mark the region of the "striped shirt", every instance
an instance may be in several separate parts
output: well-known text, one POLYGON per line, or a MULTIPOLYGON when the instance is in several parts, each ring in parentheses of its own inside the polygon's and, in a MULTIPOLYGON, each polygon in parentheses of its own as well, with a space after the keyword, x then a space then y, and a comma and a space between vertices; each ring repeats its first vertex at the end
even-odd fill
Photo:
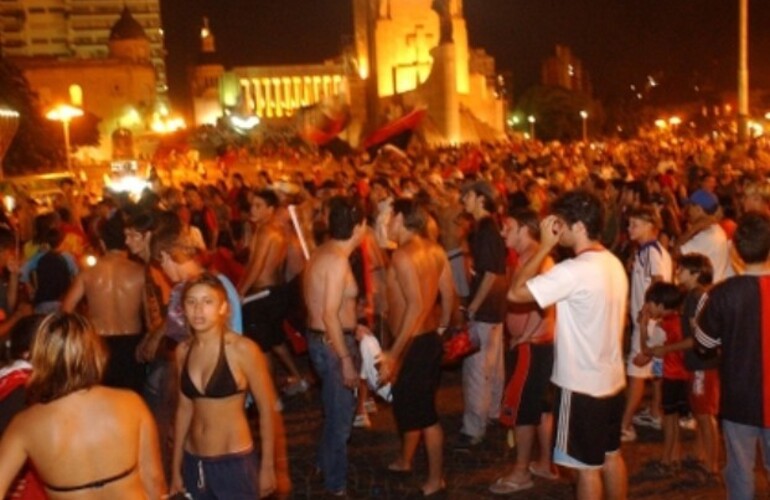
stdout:
POLYGON ((722 361, 720 368, 721 390, 721 417, 732 422, 762 428, 770 428, 770 275, 743 275, 729 278, 709 291, 697 320, 695 335, 696 343, 707 349, 722 349, 722 361))

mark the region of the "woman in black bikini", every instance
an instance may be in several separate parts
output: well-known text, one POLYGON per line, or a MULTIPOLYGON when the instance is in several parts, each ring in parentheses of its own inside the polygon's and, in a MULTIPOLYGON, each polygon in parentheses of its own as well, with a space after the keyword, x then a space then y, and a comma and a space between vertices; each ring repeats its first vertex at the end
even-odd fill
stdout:
POLYGON ((180 385, 180 396, 175 422, 171 493, 185 491, 195 499, 251 500, 271 494, 275 488, 274 451, 274 405, 276 398, 263 353, 253 341, 229 331, 227 327, 228 305, 226 291, 214 275, 204 274, 187 284, 183 296, 185 316, 193 334, 192 339, 179 345, 176 354, 180 385), (244 404, 247 391, 251 393, 258 407, 260 424, 260 465, 245 412, 244 404))
POLYGON ((0 499, 4 496, 15 475, 29 458, 43 481, 49 500, 78 498, 120 500, 159 499, 167 490, 162 471, 155 424, 145 404, 134 392, 103 387, 100 383, 107 357, 103 342, 86 318, 73 314, 52 314, 45 318, 37 331, 31 354, 33 374, 26 392, 31 406, 17 415, 6 430, 0 442, 0 499))

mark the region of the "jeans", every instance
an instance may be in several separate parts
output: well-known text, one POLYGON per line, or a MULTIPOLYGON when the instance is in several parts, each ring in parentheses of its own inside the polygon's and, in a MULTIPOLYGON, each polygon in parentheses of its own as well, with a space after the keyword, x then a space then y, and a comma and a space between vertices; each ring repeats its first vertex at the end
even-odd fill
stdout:
POLYGON ((479 340, 480 350, 463 361, 462 376, 464 407, 463 421, 461 432, 474 438, 484 438, 488 419, 499 419, 502 402, 504 379, 503 346, 503 332, 502 323, 470 322, 469 327, 470 338, 479 340))
POLYGON ((754 467, 757 441, 759 441, 763 453, 764 467, 770 473, 770 429, 751 426, 723 420, 722 424, 727 462, 724 472, 724 476, 729 500, 753 500, 755 495, 755 478, 754 467))
MULTIPOLYGON (((321 439, 319 444, 317 462, 324 479, 325 489, 330 492, 346 491, 348 462, 347 455, 347 442, 351 433, 356 401, 353 390, 345 387, 343 381, 341 361, 332 348, 320 334, 308 333, 308 353, 313 366, 321 381, 321 393, 324 417, 321 439)), ((345 335, 344 339, 348 350, 354 358, 358 358, 358 349, 353 335, 345 335)))

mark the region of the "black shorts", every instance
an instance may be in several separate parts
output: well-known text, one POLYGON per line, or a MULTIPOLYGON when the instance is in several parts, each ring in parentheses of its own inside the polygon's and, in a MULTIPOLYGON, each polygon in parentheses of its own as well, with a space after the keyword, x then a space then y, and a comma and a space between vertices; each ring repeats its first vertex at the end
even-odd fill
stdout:
POLYGON ((556 406, 555 417, 556 427, 554 453, 554 462, 560 465, 575 468, 599 468, 605 463, 605 454, 618 451, 620 447, 621 422, 625 404, 625 394, 624 390, 607 397, 599 398, 558 388, 556 392, 556 406))
POLYGON ((109 355, 103 378, 103 384, 110 387, 131 389, 140 394, 143 390, 146 372, 145 366, 136 360, 136 351, 144 336, 143 334, 116 335, 104 335, 103 338, 108 349, 109 355))
POLYGON ((435 331, 418 335, 413 339, 405 354, 397 379, 392 388, 393 403, 393 412, 399 432, 404 432, 423 429, 438 423, 438 415, 436 409, 436 395, 439 387, 441 371, 441 360, 443 353, 443 345, 440 337, 435 331))
POLYGON ((678 414, 682 416, 688 415, 690 411, 689 402, 689 382, 685 380, 668 379, 664 378, 662 382, 662 407, 664 415, 678 414))
POLYGON ((510 427, 515 426, 530 426, 539 424, 543 413, 548 413, 552 411, 552 405, 553 392, 550 380, 553 368, 554 356, 554 349, 553 344, 537 344, 525 343, 517 345, 515 349, 506 352, 506 366, 510 367, 509 380, 504 393, 502 411, 500 418, 502 424, 510 427))
POLYGON ((244 333, 247 337, 257 342, 263 351, 267 353, 274 347, 280 345, 287 340, 283 328, 283 323, 288 313, 288 295, 286 286, 281 285, 267 288, 271 293, 263 299, 252 301, 242 306, 242 314, 244 333))

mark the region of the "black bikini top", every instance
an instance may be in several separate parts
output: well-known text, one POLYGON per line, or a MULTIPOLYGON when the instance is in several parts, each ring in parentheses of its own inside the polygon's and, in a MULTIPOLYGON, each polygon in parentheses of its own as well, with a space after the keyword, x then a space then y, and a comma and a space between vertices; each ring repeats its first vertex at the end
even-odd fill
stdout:
POLYGON ((136 469, 136 464, 128 469, 116 475, 103 479, 77 486, 59 487, 44 483, 44 486, 48 489, 55 492, 71 492, 88 489, 99 489, 109 484, 124 478, 133 473, 136 469))
POLYGON ((183 394, 190 399, 205 398, 213 398, 215 399, 224 398, 245 392, 245 389, 239 389, 230 369, 226 358, 225 351, 224 335, 222 336, 218 361, 202 394, 192 381, 189 375, 188 366, 189 358, 192 347, 188 350, 181 376, 180 384, 180 388, 183 394))

